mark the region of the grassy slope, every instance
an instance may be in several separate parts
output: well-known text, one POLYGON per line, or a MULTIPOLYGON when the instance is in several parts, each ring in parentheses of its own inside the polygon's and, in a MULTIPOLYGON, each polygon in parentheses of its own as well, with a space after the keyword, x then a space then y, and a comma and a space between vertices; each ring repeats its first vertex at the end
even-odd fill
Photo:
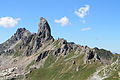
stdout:
MULTIPOLYGON (((120 77, 118 75, 118 71, 112 72, 112 75, 108 78, 104 79, 107 80, 120 80, 120 77)), ((120 70, 119 69, 119 71, 120 71, 120 70)))
POLYGON ((116 71, 112 71, 111 75, 107 78, 104 80, 120 80, 120 75, 118 75, 118 71, 120 74, 120 69, 119 67, 116 71))
MULTIPOLYGON (((30 74, 26 75, 27 78, 28 76, 27 80, 85 80, 92 74, 97 70, 95 69, 101 65, 99 63, 89 64, 83 64, 83 59, 84 55, 82 55, 76 58, 72 58, 74 55, 75 57, 74 51, 72 51, 65 57, 60 57, 56 62, 56 57, 52 55, 49 56, 45 62, 44 67, 42 68, 33 70, 30 74), (73 61, 75 61, 75 64, 73 64, 73 61), (75 70, 78 68, 78 71, 75 70)), ((109 78, 105 79, 106 80, 119 80, 118 73, 118 71, 120 72, 119 70, 117 71, 114 71, 112 74, 109 78)), ((16 57, 21 56, 21 51, 16 51, 16 52, 13 57, 16 57)), ((61 46, 58 41, 55 41, 54 44, 56 47, 57 48, 59 48, 61 46)), ((115 61, 117 56, 118 56, 117 54, 113 61, 115 61)), ((30 65, 34 64, 34 60, 30 65)), ((17 44, 16 47, 17 49, 17 44)), ((27 68, 29 68, 28 66, 27 68)))
POLYGON ((117 60, 120 55, 118 54, 113 54, 114 56, 112 60, 114 62, 110 65, 106 65, 108 66, 103 70, 100 70, 102 71, 98 74, 102 76, 103 76, 105 72, 108 76, 109 77, 103 80, 120 80, 120 75, 117 74, 120 73, 120 66, 119 62, 116 63, 117 60))
POLYGON ((45 62, 44 67, 42 68, 33 70, 30 74, 26 75, 27 79, 28 80, 86 80, 91 74, 95 72, 97 67, 101 65, 97 63, 91 64, 86 64, 88 65, 83 64, 83 59, 84 55, 83 54, 76 58, 71 58, 71 59, 69 58, 73 56, 73 53, 65 57, 60 57, 56 62, 56 57, 55 57, 52 55, 49 56, 45 62), (76 63, 74 64, 73 65, 73 60, 76 63), (75 70, 78 68, 78 71, 75 70))
MULTIPOLYGON (((120 73, 120 63, 117 64, 116 63, 112 69, 112 70, 114 71, 111 71, 111 75, 107 78, 104 80, 120 80, 120 74, 117 73, 120 73), (114 68, 117 70, 114 70, 113 69, 114 68)), ((120 56, 119 54, 114 54, 113 62, 114 61, 116 60, 118 56, 120 56)))

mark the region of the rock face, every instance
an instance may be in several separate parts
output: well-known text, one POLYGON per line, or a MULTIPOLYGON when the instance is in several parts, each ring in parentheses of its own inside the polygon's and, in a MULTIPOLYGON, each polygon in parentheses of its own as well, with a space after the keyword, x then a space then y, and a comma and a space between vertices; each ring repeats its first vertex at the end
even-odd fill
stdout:
POLYGON ((46 41, 54 40, 54 39, 51 35, 51 30, 49 25, 47 21, 45 20, 47 19, 45 19, 42 17, 41 16, 39 26, 37 27, 39 27, 37 35, 36 33, 29 36, 26 40, 25 42, 24 40, 25 47, 28 46, 27 50, 26 48, 26 53, 24 53, 28 56, 36 52, 37 52, 38 48, 39 50, 41 46, 42 47, 46 41))
POLYGON ((37 57, 36 61, 38 62, 43 59, 48 55, 49 51, 46 51, 42 53, 37 57))
POLYGON ((16 32, 7 42, 8 43, 11 45, 15 43, 21 39, 24 39, 30 35, 32 34, 27 30, 24 28, 18 28, 16 32))
POLYGON ((30 35, 32 34, 27 30, 24 28, 18 28, 16 33, 14 34, 16 38, 16 40, 20 40, 21 39, 29 36, 30 35))
POLYGON ((31 32, 30 32, 24 28, 18 28, 15 34, 9 39, 5 42, 1 44, 0 45, 0 53, 5 53, 10 51, 14 51, 11 49, 12 47, 13 46, 18 42, 21 40, 25 40, 23 39, 29 38, 27 37, 31 35, 31 32))
POLYGON ((21 50, 25 49, 24 53, 26 56, 30 56, 31 54, 36 53, 39 48, 40 50, 40 47, 42 47, 46 41, 51 41, 49 40, 53 41, 54 39, 51 35, 51 30, 49 25, 47 21, 42 17, 41 16, 39 25, 38 28, 39 26, 38 33, 31 34, 29 31, 24 28, 19 28, 15 34, 7 41, 6 42, 7 44, 6 45, 10 44, 8 45, 12 46, 10 45, 17 43, 17 41, 21 40, 22 42, 20 44, 20 48, 21 50))
POLYGON ((41 41, 52 39, 53 37, 51 35, 51 30, 49 25, 46 19, 42 17, 41 16, 39 25, 38 34, 37 32, 38 36, 43 40, 41 41))

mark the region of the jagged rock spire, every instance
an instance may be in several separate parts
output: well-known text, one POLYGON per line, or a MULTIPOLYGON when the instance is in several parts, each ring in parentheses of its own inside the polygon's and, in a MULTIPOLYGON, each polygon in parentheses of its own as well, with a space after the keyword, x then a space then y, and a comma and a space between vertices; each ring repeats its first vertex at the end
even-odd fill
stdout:
POLYGON ((18 40, 28 36, 31 34, 29 31, 24 28, 18 28, 15 34, 14 33, 14 38, 15 36, 17 40, 18 38, 18 40))
POLYGON ((51 39, 52 38, 51 34, 51 30, 49 25, 46 19, 42 17, 40 18, 40 22, 38 26, 39 26, 38 33, 37 34, 42 38, 47 39, 51 39))

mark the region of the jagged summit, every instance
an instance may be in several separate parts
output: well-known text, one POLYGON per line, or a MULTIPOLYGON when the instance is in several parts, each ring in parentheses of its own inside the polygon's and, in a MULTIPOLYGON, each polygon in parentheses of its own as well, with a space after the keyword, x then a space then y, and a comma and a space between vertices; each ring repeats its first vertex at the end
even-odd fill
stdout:
POLYGON ((18 39, 18 40, 26 36, 29 36, 31 34, 30 31, 29 31, 24 28, 18 28, 15 34, 13 35, 17 37, 15 38, 18 39))
POLYGON ((37 33, 41 38, 45 38, 45 40, 50 39, 52 38, 51 34, 51 30, 49 25, 46 19, 42 17, 40 18, 40 22, 38 26, 39 26, 38 33, 37 33))
POLYGON ((27 30, 24 28, 19 28, 18 27, 17 32, 22 32, 27 30))
MULTIPOLYGON (((6 41, 4 43, 0 44, 1 45, 0 48, 0 53, 5 53, 7 50, 8 52, 11 47, 12 46, 17 45, 15 44, 21 40, 26 40, 24 39, 31 35, 31 34, 32 33, 24 28, 18 28, 15 34, 10 38, 6 41)), ((13 51, 13 50, 12 49, 12 51, 13 51)))
MULTIPOLYGON (((22 43, 21 47, 24 48, 27 46, 26 50, 24 54, 28 56, 30 56, 30 55, 35 53, 43 46, 45 46, 43 45, 47 42, 45 41, 53 41, 54 39, 51 35, 51 30, 49 25, 46 19, 42 17, 40 18, 40 22, 38 26, 39 28, 38 27, 38 32, 36 33, 34 33, 30 35, 26 38, 22 39, 23 43, 22 43)), ((23 31, 26 29, 20 29, 20 32, 22 30, 23 31)))

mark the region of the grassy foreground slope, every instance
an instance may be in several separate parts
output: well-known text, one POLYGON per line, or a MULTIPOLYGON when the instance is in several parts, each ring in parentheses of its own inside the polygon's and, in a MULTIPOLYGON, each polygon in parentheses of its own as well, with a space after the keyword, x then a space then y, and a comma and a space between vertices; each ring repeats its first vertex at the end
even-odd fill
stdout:
POLYGON ((45 60, 44 67, 42 68, 36 69, 32 71, 32 72, 26 75, 26 80, 87 80, 90 75, 93 74, 96 70, 96 68, 100 66, 100 64, 96 62, 97 63, 89 64, 83 64, 83 62, 84 54, 82 54, 79 56, 78 57, 74 58, 75 56, 74 52, 71 56, 71 54, 66 56, 67 57, 60 56, 59 59, 56 59, 56 57, 52 55, 49 55, 49 56, 46 61, 45 60))

